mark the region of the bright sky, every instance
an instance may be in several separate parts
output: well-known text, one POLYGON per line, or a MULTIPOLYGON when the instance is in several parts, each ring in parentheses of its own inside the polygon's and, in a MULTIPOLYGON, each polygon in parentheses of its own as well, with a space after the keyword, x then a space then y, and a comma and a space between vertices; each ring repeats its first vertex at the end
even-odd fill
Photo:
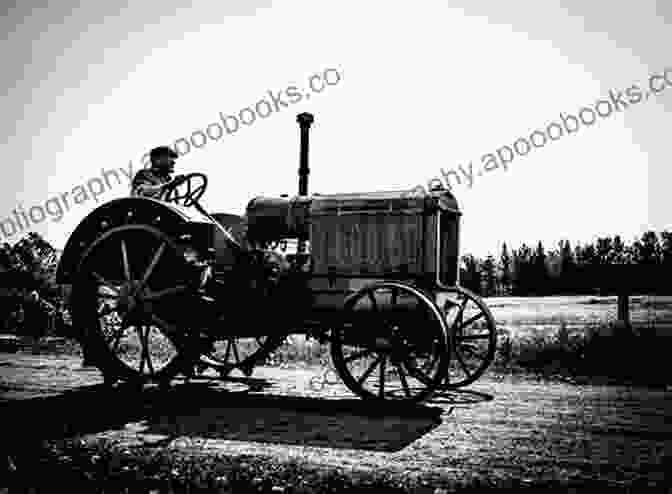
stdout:
MULTIPOLYGON (((178 173, 201 171, 209 175, 210 187, 203 201, 211 211, 239 213, 256 194, 296 194, 299 140, 296 114, 306 111, 315 114, 310 153, 310 191, 325 193, 407 189, 472 160, 476 169, 482 156, 558 119, 560 112, 576 114, 581 107, 635 84, 645 87, 649 75, 671 67, 672 4, 641 0, 635 8, 615 7, 613 3, 576 0, 517 1, 331 2, 266 1, 228 2, 162 2, 158 8, 138 1, 131 6, 110 0, 78 6, 71 2, 26 2, 4 11, 0 26, 3 70, 0 74, 4 168, 0 201, 0 220, 10 217, 19 203, 26 210, 101 175, 101 169, 139 168, 141 155, 158 144, 169 144, 219 120, 219 112, 230 115, 291 84, 304 88, 309 75, 332 67, 342 71, 339 83, 190 153, 178 161, 178 173)), ((472 188, 454 183, 453 189, 463 211, 461 252, 479 255, 499 252, 502 240, 515 247, 524 242, 591 241, 595 235, 621 234, 628 241, 647 229, 671 229, 668 152, 672 122, 672 86, 664 92, 515 159, 506 171, 496 170, 476 178, 472 188)), ((90 198, 54 222, 49 217, 33 227, 60 249, 71 231, 98 204, 90 198)), ((99 197, 100 203, 128 194, 128 183, 114 186, 99 197)))

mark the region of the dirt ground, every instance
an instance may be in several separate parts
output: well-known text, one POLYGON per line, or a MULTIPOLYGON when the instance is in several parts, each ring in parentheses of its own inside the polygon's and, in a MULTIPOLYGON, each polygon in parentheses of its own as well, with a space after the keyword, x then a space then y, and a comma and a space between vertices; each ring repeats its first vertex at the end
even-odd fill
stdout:
POLYGON ((225 381, 207 376, 187 384, 176 380, 168 391, 149 386, 141 394, 124 388, 105 388, 97 369, 81 369, 81 358, 0 353, 0 403, 5 447, 14 451, 35 440, 81 437, 87 440, 114 439, 130 447, 138 445, 199 450, 199 454, 262 455, 285 461, 299 459, 328 468, 387 471, 394 475, 449 479, 461 483, 486 478, 492 482, 553 480, 600 481, 615 487, 644 482, 653 487, 672 486, 668 471, 672 471, 672 391, 612 386, 582 386, 487 374, 466 391, 441 393, 420 407, 381 407, 361 401, 339 384, 327 384, 319 391, 310 388, 311 378, 322 375, 322 368, 257 368, 252 377, 225 381))

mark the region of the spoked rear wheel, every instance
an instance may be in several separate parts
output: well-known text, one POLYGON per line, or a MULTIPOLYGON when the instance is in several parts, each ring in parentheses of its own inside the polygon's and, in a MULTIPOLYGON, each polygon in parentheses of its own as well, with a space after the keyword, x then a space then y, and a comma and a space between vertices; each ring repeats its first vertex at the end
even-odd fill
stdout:
POLYGON ((187 332, 178 329, 180 317, 192 299, 194 273, 175 244, 166 236, 154 228, 142 225, 127 225, 110 230, 93 243, 81 259, 73 289, 73 322, 85 332, 85 345, 89 345, 97 365, 108 378, 142 383, 150 381, 167 382, 178 373, 187 371, 194 357, 190 349, 194 347, 187 332))
POLYGON ((445 378, 450 358, 447 330, 442 314, 432 299, 419 289, 402 283, 384 282, 365 287, 354 294, 346 301, 344 326, 332 331, 331 353, 334 365, 346 386, 354 393, 365 399, 418 402, 428 399, 445 378))
POLYGON ((453 353, 445 386, 449 388, 458 388, 471 384, 482 376, 494 359, 496 346, 496 328, 495 321, 487 306, 479 296, 462 287, 452 287, 440 292, 445 298, 443 305, 443 310, 452 340, 452 349, 453 353))

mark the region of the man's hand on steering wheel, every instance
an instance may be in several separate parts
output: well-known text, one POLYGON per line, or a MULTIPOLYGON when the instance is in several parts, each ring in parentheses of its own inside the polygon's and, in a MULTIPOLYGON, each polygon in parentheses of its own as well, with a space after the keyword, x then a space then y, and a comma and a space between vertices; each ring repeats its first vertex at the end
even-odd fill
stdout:
POLYGON ((189 207, 195 204, 203 195, 207 187, 207 177, 201 173, 192 173, 185 175, 176 175, 173 180, 164 186, 163 200, 167 202, 171 202, 185 207, 189 207), (181 190, 183 185, 185 191, 181 190))

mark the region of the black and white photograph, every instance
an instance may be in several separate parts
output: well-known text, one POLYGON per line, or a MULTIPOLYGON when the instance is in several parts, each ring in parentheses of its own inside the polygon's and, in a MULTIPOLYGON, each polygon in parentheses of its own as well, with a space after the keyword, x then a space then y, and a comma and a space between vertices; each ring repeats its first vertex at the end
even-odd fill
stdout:
POLYGON ((672 99, 672 5, 661 0, 623 1, 533 0, 314 1, 282 0, 129 2, 8 0, 0 5, 2 171, 0 207, 0 494, 65 492, 116 493, 392 493, 445 494, 455 492, 672 492, 672 235, 671 155, 672 99))

